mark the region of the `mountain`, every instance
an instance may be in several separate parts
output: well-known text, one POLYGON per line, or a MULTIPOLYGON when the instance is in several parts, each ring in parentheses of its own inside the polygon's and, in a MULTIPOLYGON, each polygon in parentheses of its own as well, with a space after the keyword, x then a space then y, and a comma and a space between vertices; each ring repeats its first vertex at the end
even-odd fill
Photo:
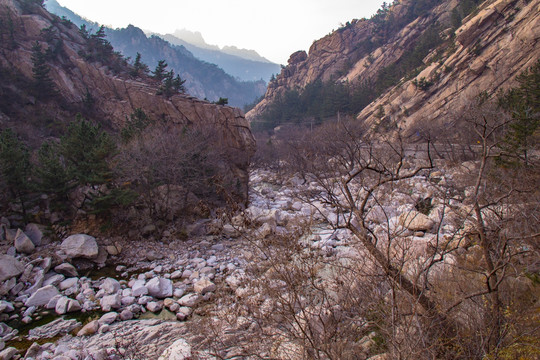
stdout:
POLYGON ((268 81, 272 76, 280 71, 280 65, 273 63, 262 57, 254 50, 240 49, 233 46, 228 46, 221 49, 217 46, 207 44, 200 33, 193 33, 186 30, 178 30, 173 34, 157 35, 173 45, 186 47, 196 58, 217 65, 228 73, 241 80, 246 81, 254 81, 261 80, 268 81))
POLYGON ((482 92, 493 94, 516 83, 514 78, 539 60, 540 16, 539 1, 495 0, 483 1, 427 0, 419 1, 403 0, 384 6, 370 19, 352 20, 340 29, 313 43, 308 52, 300 51, 291 55, 287 65, 269 86, 264 98, 247 116, 253 124, 268 128, 284 122, 302 122, 310 118, 316 120, 334 116, 339 112, 350 115, 370 124, 377 124, 384 120, 395 121, 399 127, 413 133, 417 128, 429 123, 443 124, 470 99, 482 92))
MULTIPOLYGON (((174 45, 156 36, 147 37, 142 30, 129 24, 128 28, 120 29, 105 28, 105 32, 108 39, 116 50, 121 52, 125 56, 135 60, 138 51, 142 56, 142 61, 152 69, 157 65, 158 61, 164 59, 172 70, 186 80, 185 86, 190 94, 198 98, 216 101, 222 97, 228 99, 230 105, 240 107, 253 102, 265 92, 266 83, 259 78, 254 81, 240 81, 230 75, 214 64, 199 60, 187 49, 183 46, 174 45)), ((47 0, 46 5, 47 9, 58 16, 67 18, 78 26, 84 25, 89 29, 95 30, 99 29, 99 25, 85 19, 59 4, 54 0, 47 0)))
POLYGON ((113 134, 118 134, 129 125, 134 113, 144 112, 144 118, 179 131, 194 127, 212 128, 216 131, 215 139, 220 141, 212 146, 228 149, 236 154, 226 161, 238 180, 238 190, 247 190, 247 167, 255 146, 248 124, 240 110, 232 107, 215 105, 186 94, 163 90, 165 84, 142 73, 134 74, 135 69, 98 34, 89 35, 82 32, 70 21, 47 12, 37 1, 15 0, 0 0, 0 86, 0 124, 2 129, 10 128, 32 148, 36 148, 46 139, 60 139, 79 113, 113 134))

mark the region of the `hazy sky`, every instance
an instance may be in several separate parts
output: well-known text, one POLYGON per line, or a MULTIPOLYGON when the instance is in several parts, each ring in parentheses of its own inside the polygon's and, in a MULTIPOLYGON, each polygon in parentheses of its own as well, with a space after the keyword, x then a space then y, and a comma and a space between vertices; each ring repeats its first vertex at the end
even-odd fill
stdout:
POLYGON ((383 0, 229 0, 223 1, 209 0, 57 0, 60 4, 88 19, 115 28, 132 24, 143 29, 159 33, 171 33, 178 29, 185 29, 201 32, 207 43, 221 46, 228 45, 255 50, 263 56, 274 62, 285 64, 290 54, 298 50, 308 50, 313 41, 324 36, 341 24, 356 18, 369 17, 381 6, 383 0))

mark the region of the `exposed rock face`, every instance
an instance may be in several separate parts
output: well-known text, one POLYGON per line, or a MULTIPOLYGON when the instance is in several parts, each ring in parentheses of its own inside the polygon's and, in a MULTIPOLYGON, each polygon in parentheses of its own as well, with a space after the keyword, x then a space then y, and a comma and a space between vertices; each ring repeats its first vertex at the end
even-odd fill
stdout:
MULTIPOLYGON (((434 61, 434 51, 424 58, 425 69, 415 78, 389 89, 369 105, 358 115, 358 119, 374 124, 378 123, 381 106, 387 119, 398 120, 400 128, 411 131, 424 124, 436 122, 441 123, 473 97, 484 91, 492 94, 503 88, 512 86, 516 76, 535 63, 540 56, 540 50, 537 45, 540 37, 540 20, 539 1, 498 0, 481 3, 478 11, 463 19, 461 27, 456 30, 455 47, 449 47, 440 60, 434 61), (434 84, 426 90, 420 89, 412 83, 424 78, 434 84)), ((348 25, 313 43, 306 58, 299 52, 292 54, 289 63, 269 86, 265 97, 246 117, 251 121, 255 121, 271 102, 286 91, 297 88, 302 89, 308 84, 317 80, 328 81, 347 81, 353 85, 371 81, 386 67, 397 62, 406 51, 413 49, 419 38, 429 30, 431 25, 437 23, 447 28, 440 33, 444 39, 450 32, 450 16, 458 1, 446 0, 422 17, 413 20, 381 45, 375 48, 370 47, 368 40, 377 36, 374 24, 367 20, 354 20, 348 25)), ((405 0, 391 8, 396 20, 400 18, 412 1, 405 0)))
POLYGON ((166 349, 162 355, 160 356, 158 360, 181 360, 190 359, 192 354, 191 350, 191 346, 183 339, 179 339, 173 343, 170 347, 166 349))
POLYGON ((358 44, 372 36, 372 26, 366 21, 354 20, 349 27, 335 32, 313 43, 309 50, 309 55, 304 51, 297 51, 290 56, 288 64, 274 80, 268 84, 268 88, 264 98, 254 109, 247 114, 247 118, 251 121, 257 118, 260 113, 264 111, 270 102, 285 91, 296 88, 303 88, 308 84, 320 79, 324 82, 338 78, 338 72, 342 71, 365 55, 362 51, 357 49, 358 44))
POLYGON ((14 47, 2 40, 0 58, 0 69, 13 73, 18 73, 32 82, 32 46, 37 40, 42 45, 44 52, 51 45, 44 40, 42 29, 51 28, 61 41, 61 56, 47 62, 50 69, 49 73, 58 91, 62 103, 70 105, 61 107, 38 104, 21 90, 6 89, 26 105, 20 106, 6 105, 0 108, 0 121, 15 124, 17 119, 29 114, 36 116, 36 111, 43 111, 42 116, 50 115, 54 118, 62 117, 70 121, 75 117, 76 113, 81 112, 99 122, 108 121, 105 125, 113 130, 119 130, 135 109, 140 108, 152 119, 161 120, 180 127, 195 125, 206 125, 222 134, 224 146, 231 151, 230 165, 247 192, 247 168, 251 156, 255 150, 255 143, 248 123, 239 109, 226 106, 218 106, 180 93, 169 98, 156 94, 157 86, 148 79, 139 78, 135 79, 126 74, 115 74, 109 67, 97 62, 88 62, 78 54, 85 48, 85 41, 74 26, 70 28, 45 10, 38 7, 34 14, 24 14, 18 0, 0 0, 0 19, 15 19, 13 27, 14 47), (92 99, 92 111, 88 112, 84 110, 89 98, 92 99))
POLYGON ((456 32, 456 50, 441 62, 433 62, 415 78, 393 88, 368 106, 357 117, 373 124, 378 121, 376 114, 381 105, 387 117, 398 120, 402 128, 413 132, 417 128, 429 123, 435 122, 440 124, 452 120, 451 115, 464 106, 483 90, 492 95, 501 89, 512 86, 515 77, 534 64, 540 57, 540 49, 537 44, 540 39, 540 1, 523 2, 512 0, 500 0, 484 3, 479 12, 470 16, 456 32), (433 85, 424 92, 413 85, 413 81, 423 78, 432 81, 433 85))

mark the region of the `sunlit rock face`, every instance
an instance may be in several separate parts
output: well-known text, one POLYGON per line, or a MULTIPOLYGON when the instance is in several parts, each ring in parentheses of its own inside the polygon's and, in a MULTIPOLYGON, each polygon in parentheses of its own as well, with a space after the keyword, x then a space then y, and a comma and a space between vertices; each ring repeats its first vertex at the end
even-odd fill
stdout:
MULTIPOLYGON (((318 80, 325 82, 346 82, 354 86, 373 81, 389 66, 399 63, 405 53, 414 49, 421 37, 433 30, 433 25, 438 24, 443 46, 432 50, 424 59, 418 76, 401 79, 398 84, 389 88, 357 115, 358 119, 373 124, 379 122, 382 112, 388 118, 398 122, 400 129, 411 130, 429 123, 441 123, 473 97, 484 91, 491 94, 514 85, 516 76, 534 64, 540 57, 537 44, 540 36, 540 14, 537 1, 525 2, 508 0, 486 1, 479 4, 478 9, 463 19, 461 26, 456 29, 451 28, 452 12, 460 2, 454 0, 445 0, 424 15, 416 18, 404 25, 399 31, 377 46, 371 46, 380 34, 371 20, 353 20, 345 26, 314 42, 307 54, 301 51, 292 54, 288 64, 269 86, 264 98, 246 117, 255 122, 274 100, 289 90, 302 89, 308 84, 318 80), (423 89, 416 85, 423 77, 431 85, 423 89)), ((390 8, 396 22, 406 13, 412 2, 403 1, 390 8)))

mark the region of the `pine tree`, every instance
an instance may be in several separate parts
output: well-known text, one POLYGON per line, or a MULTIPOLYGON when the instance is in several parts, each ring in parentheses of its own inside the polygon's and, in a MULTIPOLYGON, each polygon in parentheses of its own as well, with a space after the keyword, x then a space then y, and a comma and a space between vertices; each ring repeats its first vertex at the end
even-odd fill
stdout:
POLYGON ((175 91, 175 92, 184 93, 186 92, 186 89, 184 85, 186 81, 187 80, 182 80, 179 75, 177 75, 173 82, 173 87, 175 91))
POLYGON ((160 60, 157 65, 155 69, 152 73, 154 79, 160 82, 164 79, 167 75, 166 69, 168 65, 165 61, 166 60, 160 60))
POLYGON ((31 57, 33 66, 32 69, 34 81, 34 90, 39 96, 43 98, 47 98, 53 96, 56 92, 55 85, 49 75, 50 69, 46 61, 46 57, 42 50, 41 44, 36 41, 32 47, 32 57, 31 57))
POLYGON ((82 24, 79 29, 79 33, 84 39, 88 40, 90 36, 88 29, 87 29, 85 24, 82 24))
POLYGON ((28 149, 17 137, 11 129, 8 128, 0 132, 0 177, 2 184, 6 189, 12 199, 20 202, 22 209, 23 215, 26 216, 25 197, 29 191, 30 187, 29 177, 31 170, 30 157, 28 149))
POLYGON ((146 113, 140 108, 136 108, 134 112, 131 114, 129 119, 127 119, 126 124, 120 133, 123 141, 126 143, 130 141, 133 137, 142 133, 142 132, 151 122, 146 113))
POLYGON ((59 153, 65 160, 66 166, 66 170, 72 178, 76 180, 79 185, 97 185, 106 183, 110 181, 112 177, 112 170, 107 161, 116 151, 116 147, 110 136, 98 126, 96 126, 86 120, 79 117, 75 122, 71 123, 66 134, 61 140, 59 146, 59 153))
POLYGON ((520 86, 510 90, 500 97, 499 101, 502 108, 510 112, 513 119, 505 136, 502 148, 505 156, 501 160, 507 164, 517 165, 517 162, 511 158, 516 158, 521 161, 526 165, 529 163, 529 152, 537 146, 540 138, 540 59, 536 64, 516 78, 520 86))
POLYGON ((68 191, 73 184, 70 176, 60 154, 58 144, 53 142, 44 142, 38 152, 38 164, 35 169, 36 181, 35 188, 39 191, 51 195, 53 204, 58 205, 66 203, 68 191))
POLYGON ((161 94, 165 95, 166 97, 170 97, 174 92, 174 71, 172 70, 166 73, 161 86, 158 91, 158 95, 161 94))
POLYGON ((174 70, 165 73, 163 78, 162 83, 157 92, 157 95, 165 95, 167 98, 177 93, 185 93, 186 90, 184 85, 185 81, 181 79, 177 74, 175 78, 174 70))
POLYGON ((91 35, 90 36, 87 44, 87 48, 91 55, 91 58, 106 63, 111 57, 114 53, 114 49, 108 40, 106 40, 105 27, 102 25, 96 33, 91 35))
POLYGON ((133 70, 131 71, 131 75, 135 77, 141 74, 145 74, 149 72, 148 66, 141 61, 141 55, 138 51, 137 53, 134 64, 133 65, 133 70))

